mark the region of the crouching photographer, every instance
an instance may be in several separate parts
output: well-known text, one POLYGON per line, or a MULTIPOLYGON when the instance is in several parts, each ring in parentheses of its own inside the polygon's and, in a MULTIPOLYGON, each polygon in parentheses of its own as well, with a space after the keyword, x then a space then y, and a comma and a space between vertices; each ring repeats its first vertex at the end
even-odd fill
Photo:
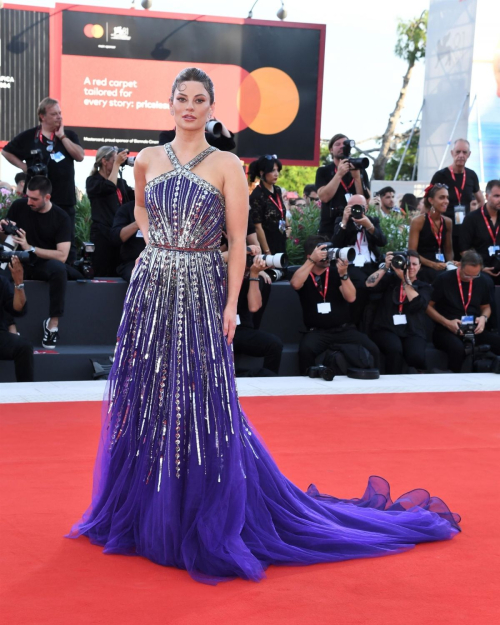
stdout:
POLYGON ((113 226, 111 231, 111 235, 115 245, 120 248, 120 263, 116 269, 116 274, 127 282, 130 282, 132 272, 135 266, 137 259, 144 249, 145 245, 144 237, 135 219, 134 211, 135 205, 135 201, 124 203, 117 211, 113 221, 113 226))
POLYGON ((462 256, 459 268, 455 271, 445 272, 438 276, 433 284, 433 289, 427 313, 436 323, 433 338, 435 346, 448 354, 449 366, 454 372, 461 372, 467 355, 475 356, 476 347, 478 352, 482 351, 480 346, 488 345, 494 354, 500 355, 500 335, 485 330, 485 326, 491 314, 489 288, 487 280, 481 273, 482 257, 474 251, 465 251, 462 256))
MULTIPOLYGON (((247 267, 240 291, 237 306, 237 325, 233 341, 234 355, 243 354, 254 357, 264 357, 263 368, 257 371, 237 370, 237 376, 271 376, 278 375, 283 348, 281 340, 273 334, 260 330, 259 326, 268 301, 271 287, 269 277, 262 272, 267 268, 266 261, 261 257, 259 246, 247 246, 247 267)), ((223 254, 227 258, 227 253, 223 254)))
POLYGON ((402 374, 404 363, 423 371, 426 367, 425 359, 426 343, 426 311, 431 295, 431 286, 418 280, 417 275, 421 267, 420 257, 417 252, 410 250, 402 252, 388 252, 385 257, 385 264, 367 279, 366 286, 370 291, 382 293, 382 297, 377 306, 370 336, 385 356, 385 374, 402 374))
POLYGON ((9 332, 4 315, 16 317, 24 316, 27 311, 24 287, 24 274, 21 262, 14 252, 3 252, 0 248, 0 261, 8 261, 8 265, 14 284, 14 288, 6 277, 0 275, 0 360, 14 360, 16 378, 17 382, 32 382, 34 378, 34 370, 33 347, 29 341, 17 334, 9 332))
MULTIPOLYGON (((348 274, 348 251, 333 248, 325 238, 319 235, 307 237, 303 248, 307 257, 305 262, 294 274, 290 283, 299 295, 305 325, 308 330, 301 340, 299 347, 299 365, 301 374, 305 375, 315 364, 316 357, 327 350, 340 351, 337 347, 348 345, 365 348, 371 357, 370 366, 379 367, 379 349, 365 334, 358 331, 351 322, 349 306, 356 298, 356 289, 348 274), (335 259, 335 263, 330 262, 335 259)), ((350 362, 353 367, 364 363, 350 362)))

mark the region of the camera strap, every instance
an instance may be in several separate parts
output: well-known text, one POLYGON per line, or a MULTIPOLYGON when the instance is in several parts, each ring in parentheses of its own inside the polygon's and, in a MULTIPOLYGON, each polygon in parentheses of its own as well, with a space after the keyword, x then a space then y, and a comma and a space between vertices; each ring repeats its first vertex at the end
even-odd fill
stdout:
POLYGON ((456 272, 459 289, 463 306, 464 306, 465 315, 467 315, 467 310, 471 301, 473 286, 473 282, 472 279, 469 283, 469 287, 468 300, 466 305, 465 303, 465 299, 464 299, 462 283, 460 277, 460 272, 458 269, 456 272))
POLYGON ((402 281, 400 286, 399 303, 399 314, 401 315, 403 311, 403 305, 405 300, 407 296, 405 291, 404 290, 403 282, 402 281))
POLYGON ((433 221, 429 213, 427 213, 427 217, 428 217, 431 229, 432 232, 438 244, 438 247, 440 254, 442 250, 442 241, 444 225, 444 220, 442 216, 440 218, 440 227, 438 232, 435 231, 433 221))
POLYGON ((325 273, 326 277, 323 290, 320 286, 316 281, 316 279, 315 275, 311 272, 310 271, 310 276, 313 282, 313 283, 319 292, 325 303, 326 301, 326 297, 328 289, 329 277, 329 273, 330 269, 328 266, 325 273))
POLYGON ((464 168, 461 190, 459 191, 456 185, 456 181, 455 174, 452 168, 453 167, 449 167, 450 173, 452 178, 454 182, 454 186, 456 194, 458 201, 459 204, 461 204, 461 199, 463 191, 465 186, 466 180, 466 172, 464 168))
MULTIPOLYGON (((351 182, 347 186, 341 178, 340 182, 344 189, 346 193, 349 193, 349 189, 353 186, 354 182, 354 178, 352 178, 351 182)), ((334 164, 334 174, 335 176, 337 172, 337 168, 334 164)))
POLYGON ((488 219, 486 213, 485 207, 482 207, 481 211, 487 228, 491 238, 494 246, 496 245, 496 240, 498 236, 500 229, 500 224, 497 224, 497 228, 493 231, 488 219))
POLYGON ((278 194, 276 194, 276 196, 278 200, 278 202, 275 201, 274 197, 270 194, 269 198, 273 204, 277 207, 280 212, 281 216, 281 219, 284 220, 284 215, 283 206, 280 198, 278 194))

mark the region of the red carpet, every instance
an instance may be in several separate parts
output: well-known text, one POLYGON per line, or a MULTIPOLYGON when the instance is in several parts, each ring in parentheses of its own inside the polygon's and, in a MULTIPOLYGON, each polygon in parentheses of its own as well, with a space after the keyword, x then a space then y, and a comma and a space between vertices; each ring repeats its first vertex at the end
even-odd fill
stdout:
POLYGON ((304 489, 313 481, 321 491, 344 497, 361 496, 370 473, 388 478, 394 497, 417 486, 441 497, 462 516, 462 533, 450 542, 422 545, 409 552, 395 556, 305 567, 270 567, 267 579, 258 584, 238 580, 211 587, 196 583, 185 572, 157 566, 141 558, 106 556, 84 538, 73 541, 62 538, 90 502, 91 474, 99 431, 100 412, 98 403, 68 403, 0 405, 1 421, 2 593, 0 619, 5 625, 156 624, 180 625, 271 624, 399 625, 444 624, 491 625, 499 620, 499 542, 497 525, 500 511, 498 492, 500 392, 479 393, 245 398, 242 403, 285 474, 304 489))

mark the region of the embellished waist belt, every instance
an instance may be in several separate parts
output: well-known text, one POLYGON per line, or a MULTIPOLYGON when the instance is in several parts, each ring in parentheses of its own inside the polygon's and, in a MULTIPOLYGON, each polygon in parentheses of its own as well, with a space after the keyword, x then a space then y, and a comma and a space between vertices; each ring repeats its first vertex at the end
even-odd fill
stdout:
POLYGON ((215 252, 219 251, 220 247, 202 247, 198 248, 192 247, 180 247, 172 246, 167 244, 157 243, 150 242, 149 245, 154 248, 163 249, 170 251, 187 252, 215 252))

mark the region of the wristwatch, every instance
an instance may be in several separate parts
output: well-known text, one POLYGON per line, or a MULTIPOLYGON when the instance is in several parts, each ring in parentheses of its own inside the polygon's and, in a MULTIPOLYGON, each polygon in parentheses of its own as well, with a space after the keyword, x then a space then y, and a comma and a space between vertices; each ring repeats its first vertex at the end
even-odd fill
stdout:
POLYGON ((385 262, 383 262, 379 264, 379 270, 387 271, 387 266, 386 268, 385 262))
POLYGON ((24 283, 20 283, 19 285, 14 285, 14 288, 20 290, 24 290, 25 287, 24 283))
POLYGON ((341 220, 340 224, 339 224, 342 229, 346 229, 346 226, 341 220))
POLYGON ((347 273, 342 276, 340 276, 340 279, 344 281, 345 281, 349 279, 349 275, 347 273))
POLYGON ((30 253, 35 253, 36 248, 33 246, 31 246, 29 250, 26 250, 30 253))

